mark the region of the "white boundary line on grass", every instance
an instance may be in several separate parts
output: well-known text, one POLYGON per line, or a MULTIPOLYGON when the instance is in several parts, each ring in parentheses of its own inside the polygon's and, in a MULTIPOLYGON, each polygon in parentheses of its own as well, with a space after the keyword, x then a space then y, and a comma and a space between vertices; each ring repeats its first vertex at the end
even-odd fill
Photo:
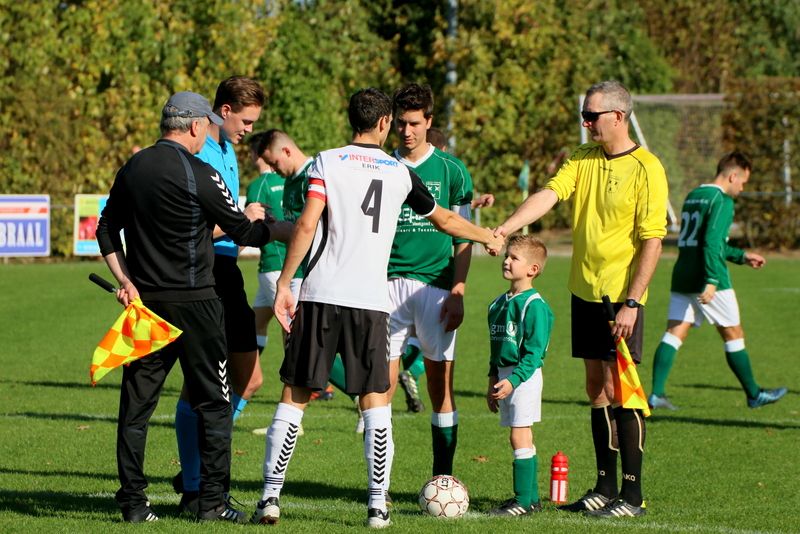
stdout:
MULTIPOLYGON (((579 525, 596 524, 600 526, 616 527, 624 524, 638 529, 665 532, 696 532, 722 534, 780 534, 784 531, 749 530, 703 524, 685 525, 680 525, 636 519, 600 519, 590 518, 577 514, 555 511, 551 513, 545 512, 546 520, 564 524, 579 525)), ((363 508, 365 504, 356 502, 336 500, 332 502, 311 503, 307 502, 282 502, 281 509, 291 509, 315 511, 352 512, 363 508)), ((155 504, 177 504, 180 500, 180 495, 172 494, 156 494, 148 495, 149 500, 155 504)), ((460 520, 473 521, 497 521, 487 514, 475 512, 469 512, 460 520)), ((110 492, 98 492, 87 495, 92 498, 114 498, 115 494, 110 492)), ((242 502, 251 509, 255 507, 255 502, 242 502)))
POLYGON ((762 291, 767 292, 779 292, 796 293, 800 293, 800 287, 775 287, 771 288, 761 288, 762 291))

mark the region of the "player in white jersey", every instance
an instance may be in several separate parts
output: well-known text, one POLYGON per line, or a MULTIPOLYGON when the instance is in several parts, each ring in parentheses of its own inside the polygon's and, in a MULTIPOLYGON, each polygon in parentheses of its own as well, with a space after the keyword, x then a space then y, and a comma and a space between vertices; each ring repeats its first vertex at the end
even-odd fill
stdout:
POLYGON ((367 463, 369 493, 367 525, 378 529, 390 524, 384 496, 388 488, 394 450, 391 416, 386 393, 389 386, 388 361, 388 314, 390 307, 386 277, 391 245, 401 207, 405 203, 422 216, 429 218, 441 232, 495 246, 491 231, 477 227, 450 211, 439 207, 418 177, 381 150, 392 124, 391 101, 383 92, 370 88, 355 92, 349 103, 349 119, 354 133, 352 145, 320 153, 309 172, 309 187, 305 208, 295 225, 276 293, 275 315, 290 334, 281 371, 284 389, 267 435, 264 468, 264 489, 252 521, 273 525, 280 518, 279 497, 294 448, 298 429, 312 391, 324 388, 337 350, 345 361, 347 393, 358 394, 365 421, 364 451, 367 463), (308 252, 309 261, 297 311, 288 283, 308 252))

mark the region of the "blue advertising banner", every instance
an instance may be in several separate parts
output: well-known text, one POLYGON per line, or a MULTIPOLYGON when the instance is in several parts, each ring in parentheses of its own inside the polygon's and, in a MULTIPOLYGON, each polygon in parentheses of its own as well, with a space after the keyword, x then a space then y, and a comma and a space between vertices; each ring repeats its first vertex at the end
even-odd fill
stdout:
POLYGON ((0 195, 0 257, 50 256, 50 200, 49 195, 0 195))

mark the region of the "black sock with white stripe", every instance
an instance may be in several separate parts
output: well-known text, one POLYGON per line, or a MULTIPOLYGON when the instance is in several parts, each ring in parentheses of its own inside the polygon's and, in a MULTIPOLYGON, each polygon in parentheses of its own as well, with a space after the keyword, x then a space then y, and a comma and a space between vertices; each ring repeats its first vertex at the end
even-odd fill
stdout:
POLYGON ((386 512, 386 505, 385 492, 388 491, 394 452, 394 446, 392 432, 391 409, 387 406, 367 409, 362 412, 365 426, 364 437, 364 452, 367 463, 368 477, 368 508, 375 508, 386 512))
POLYGON ((279 403, 266 436, 266 451, 263 471, 264 475, 264 486, 261 500, 265 500, 271 497, 279 497, 281 491, 284 484, 285 476, 288 465, 294 451, 300 426, 304 412, 296 407, 283 403, 279 403))

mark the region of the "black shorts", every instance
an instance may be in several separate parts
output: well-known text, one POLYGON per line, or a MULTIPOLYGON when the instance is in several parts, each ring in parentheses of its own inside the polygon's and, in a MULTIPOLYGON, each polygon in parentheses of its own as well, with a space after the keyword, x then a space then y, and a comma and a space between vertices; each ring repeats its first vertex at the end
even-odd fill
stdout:
MULTIPOLYGON (((613 361, 616 356, 616 347, 604 310, 604 303, 589 302, 572 295, 571 300, 571 323, 572 353, 573 357, 585 359, 598 359, 606 361, 613 361)), ((633 360, 637 363, 641 363, 644 329, 644 307, 640 307, 631 337, 625 340, 633 360)), ((619 310, 623 303, 613 303, 615 312, 619 310)))
POLYGON ((338 352, 342 357, 345 369, 347 393, 353 395, 386 392, 389 387, 389 367, 388 363, 389 343, 389 313, 314 302, 300 301, 286 343, 285 357, 280 370, 281 379, 286 384, 318 390, 324 389, 328 381, 335 356, 338 352))
POLYGON ((244 287, 243 277, 234 257, 221 255, 215 255, 213 273, 215 280, 215 290, 223 305, 224 312, 225 330, 228 352, 252 352, 258 350, 256 339, 255 320, 255 315, 248 302, 244 287))

